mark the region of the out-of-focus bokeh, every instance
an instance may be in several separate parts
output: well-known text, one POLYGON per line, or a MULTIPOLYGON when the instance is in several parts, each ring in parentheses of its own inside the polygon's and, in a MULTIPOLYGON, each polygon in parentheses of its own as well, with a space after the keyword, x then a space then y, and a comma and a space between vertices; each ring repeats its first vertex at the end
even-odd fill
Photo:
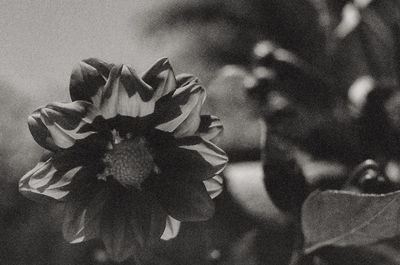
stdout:
MULTIPOLYGON (((144 264, 224 264, 228 265, 289 264, 298 234, 294 233, 287 214, 275 207, 264 187, 262 166, 259 162, 261 148, 264 143, 265 126, 260 120, 263 109, 255 100, 250 98, 245 88, 253 85, 256 81, 248 76, 260 78, 271 77, 271 72, 256 71, 257 60, 269 53, 269 43, 281 47, 278 60, 290 60, 289 51, 311 66, 308 70, 334 87, 337 98, 349 97, 356 107, 365 103, 362 95, 375 80, 399 86, 398 58, 400 3, 396 0, 379 1, 293 0, 132 0, 66 0, 0 0, 0 255, 0 264, 15 265, 35 265, 114 264, 107 256, 100 241, 95 240, 71 246, 63 240, 61 233, 62 205, 39 205, 24 198, 18 193, 17 182, 24 173, 35 165, 43 151, 32 139, 26 124, 27 116, 38 107, 54 101, 69 101, 68 89, 71 70, 80 60, 90 57, 97 57, 111 63, 125 63, 132 66, 140 73, 161 57, 168 57, 176 73, 188 72, 198 76, 209 92, 204 111, 220 117, 225 127, 224 135, 219 139, 219 145, 229 152, 231 164, 226 171, 226 191, 216 199, 217 210, 214 218, 206 222, 184 224, 177 239, 155 244, 149 253, 143 253, 144 264)), ((127 260, 122 264, 135 264, 133 260, 127 260)))

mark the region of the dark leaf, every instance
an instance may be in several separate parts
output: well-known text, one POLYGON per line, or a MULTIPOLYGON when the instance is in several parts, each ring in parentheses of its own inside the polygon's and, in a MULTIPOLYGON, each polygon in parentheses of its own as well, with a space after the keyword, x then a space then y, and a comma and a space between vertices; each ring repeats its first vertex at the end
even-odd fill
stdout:
POLYGON ((349 192, 328 190, 326 191, 316 191, 309 196, 303 205, 302 214, 302 227, 304 235, 305 245, 305 252, 308 254, 323 247, 330 246, 340 247, 355 246, 362 246, 393 237, 394 236, 400 234, 400 228, 398 224, 398 219, 400 212, 400 191, 380 195, 372 194, 360 194, 349 192))

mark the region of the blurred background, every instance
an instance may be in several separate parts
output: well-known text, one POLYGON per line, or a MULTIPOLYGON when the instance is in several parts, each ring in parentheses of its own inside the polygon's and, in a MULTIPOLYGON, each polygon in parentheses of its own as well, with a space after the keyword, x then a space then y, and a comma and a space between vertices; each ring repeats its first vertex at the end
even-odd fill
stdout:
MULTIPOLYGON (((70 74, 74 65, 87 57, 96 57, 112 63, 127 63, 141 73, 160 57, 168 57, 176 73, 188 72, 198 76, 209 92, 204 111, 219 116, 225 125, 224 135, 218 144, 229 153, 231 164, 226 171, 226 191, 216 199, 217 211, 213 219, 206 222, 184 224, 180 235, 175 239, 155 245, 151 252, 143 254, 144 264, 288 264, 296 237, 287 226, 287 216, 275 206, 265 191, 260 156, 266 127, 260 121, 260 105, 247 96, 247 91, 263 78, 270 78, 269 72, 255 71, 257 64, 273 50, 274 45, 283 48, 275 59, 297 63, 328 84, 339 97, 347 97, 349 89, 357 80, 363 80, 362 91, 372 84, 369 80, 384 81, 397 86, 399 74, 399 1, 269 0, 157 0, 99 0, 71 1, 53 0, 0 0, 0 255, 0 264, 18 265, 65 264, 114 264, 107 256, 100 242, 96 240, 78 245, 70 245, 63 241, 60 229, 62 207, 44 206, 29 201, 17 193, 17 182, 24 173, 35 165, 42 152, 30 135, 26 122, 28 115, 38 107, 54 101, 69 101, 68 89, 70 74)), ((355 105, 360 104, 356 96, 364 93, 355 91, 355 105)), ((134 260, 127 260, 122 264, 134 264, 134 260)), ((325 97, 333 92, 327 89, 325 97)))

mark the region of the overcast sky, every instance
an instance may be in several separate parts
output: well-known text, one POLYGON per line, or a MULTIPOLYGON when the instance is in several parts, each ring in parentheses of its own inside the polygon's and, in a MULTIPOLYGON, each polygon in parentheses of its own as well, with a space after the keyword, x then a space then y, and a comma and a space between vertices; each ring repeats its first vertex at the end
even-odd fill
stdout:
POLYGON ((143 70, 160 55, 145 49, 140 44, 137 32, 145 21, 139 18, 155 5, 166 2, 167 0, 56 0, 0 0, 0 79, 13 83, 17 88, 22 89, 34 98, 37 90, 53 86, 65 88, 68 84, 71 68, 82 59, 89 57, 98 57, 114 63, 122 62, 136 65, 139 70, 143 70))

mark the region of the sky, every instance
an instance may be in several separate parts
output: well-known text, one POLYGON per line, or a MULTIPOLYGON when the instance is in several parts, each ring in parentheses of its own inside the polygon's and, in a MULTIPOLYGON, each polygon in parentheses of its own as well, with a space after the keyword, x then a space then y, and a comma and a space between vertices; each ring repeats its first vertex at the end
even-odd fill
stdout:
POLYGON ((139 35, 140 30, 150 17, 146 16, 149 10, 169 0, 42 0, 0 0, 0 80, 8 82, 34 99, 42 94, 43 89, 55 88, 54 93, 61 93, 61 97, 66 97, 69 78, 72 69, 80 60, 90 57, 97 57, 113 63, 127 63, 133 65, 140 71, 144 70, 161 55, 159 51, 150 51, 139 35))

